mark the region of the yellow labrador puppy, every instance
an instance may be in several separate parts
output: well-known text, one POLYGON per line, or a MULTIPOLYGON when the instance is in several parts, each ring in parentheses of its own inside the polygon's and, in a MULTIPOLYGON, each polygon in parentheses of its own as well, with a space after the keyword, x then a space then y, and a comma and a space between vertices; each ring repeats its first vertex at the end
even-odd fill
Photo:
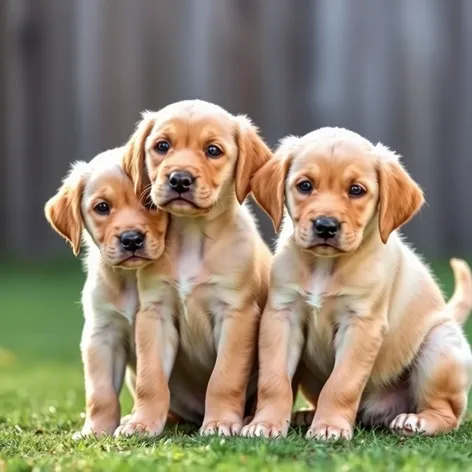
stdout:
POLYGON ((137 316, 137 394, 134 412, 129 422, 118 430, 117 434, 132 434, 136 432, 159 434, 163 429, 169 408, 181 418, 201 424, 201 433, 231 435, 239 432, 243 424, 244 411, 248 410, 256 392, 255 358, 259 321, 267 296, 269 274, 272 255, 259 234, 255 221, 248 208, 242 204, 250 190, 250 178, 273 156, 247 117, 233 115, 216 105, 197 100, 172 104, 157 112, 145 114, 130 142, 125 160, 125 167, 135 183, 138 194, 149 192, 154 203, 170 215, 164 263, 152 264, 138 272, 138 282, 141 307, 137 316))
POLYGON ((75 438, 91 435, 113 434, 120 421, 119 396, 127 365, 129 369, 129 387, 134 394, 134 373, 136 366, 136 358, 134 338, 134 323, 138 305, 138 296, 136 270, 158 260, 164 251, 165 235, 168 218, 166 212, 148 211, 136 197, 132 182, 122 169, 121 162, 124 155, 124 148, 117 148, 100 154, 88 163, 80 161, 74 164, 57 194, 48 201, 45 208, 46 217, 53 228, 71 244, 74 254, 79 255, 82 240, 86 247, 85 265, 87 277, 82 294, 82 302, 85 320, 82 337, 81 346, 85 377, 86 405, 86 420, 81 432, 76 434, 75 438))
POLYGON ((449 431, 458 426, 466 406, 472 371, 471 351, 458 322, 466 319, 472 303, 472 284, 470 270, 464 261, 453 261, 457 287, 455 294, 448 306, 430 271, 411 247, 406 244, 396 230, 413 216, 423 204, 423 193, 400 164, 398 156, 381 144, 375 145, 358 135, 345 129, 323 128, 299 138, 290 136, 283 141, 275 157, 253 179, 252 188, 255 198, 273 219, 276 229, 281 225, 284 199, 289 216, 280 236, 273 265, 268 302, 261 321, 258 405, 254 420, 241 431, 243 435, 277 436, 286 434, 293 402, 291 380, 296 377, 304 394, 314 407, 307 436, 321 439, 351 438, 356 417, 369 425, 384 425, 401 434, 410 435, 421 433, 432 435, 449 431))

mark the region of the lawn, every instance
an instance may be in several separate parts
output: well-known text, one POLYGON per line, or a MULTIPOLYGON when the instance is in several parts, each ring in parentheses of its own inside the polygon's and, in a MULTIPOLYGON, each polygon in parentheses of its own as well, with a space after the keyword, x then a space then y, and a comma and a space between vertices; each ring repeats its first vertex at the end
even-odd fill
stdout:
MULTIPOLYGON (((200 438, 192 428, 170 429, 158 439, 117 439, 89 440, 76 443, 71 440, 72 433, 81 427, 84 407, 83 381, 78 347, 82 322, 81 311, 78 302, 83 277, 78 263, 52 264, 45 266, 0 265, 0 297, 1 303, 0 328, 0 471, 31 470, 67 471, 72 470, 134 471, 179 470, 207 471, 246 470, 285 470, 289 471, 316 470, 389 470, 393 471, 472 470, 472 411, 459 431, 443 437, 404 439, 379 431, 357 431, 353 442, 325 444, 305 440, 301 431, 291 431, 288 439, 271 441, 237 438, 200 438)), ((434 267, 447 292, 451 293, 451 274, 447 265, 439 264, 434 267)), ((125 391, 122 397, 123 413, 130 412, 131 400, 125 391)), ((472 324, 469 322, 469 332, 472 338, 472 324)))

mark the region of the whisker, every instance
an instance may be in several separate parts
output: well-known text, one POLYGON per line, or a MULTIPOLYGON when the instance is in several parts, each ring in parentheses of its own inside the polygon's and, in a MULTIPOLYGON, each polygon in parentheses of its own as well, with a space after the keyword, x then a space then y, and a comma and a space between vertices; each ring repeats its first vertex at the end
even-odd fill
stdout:
POLYGON ((170 264, 171 268, 173 268, 172 261, 171 257, 169 255, 165 250, 163 254, 166 258, 167 258, 170 264))
POLYGON ((152 184, 148 184, 143 190, 139 198, 139 202, 142 206, 144 203, 144 201, 150 199, 150 193, 149 193, 152 187, 152 184))

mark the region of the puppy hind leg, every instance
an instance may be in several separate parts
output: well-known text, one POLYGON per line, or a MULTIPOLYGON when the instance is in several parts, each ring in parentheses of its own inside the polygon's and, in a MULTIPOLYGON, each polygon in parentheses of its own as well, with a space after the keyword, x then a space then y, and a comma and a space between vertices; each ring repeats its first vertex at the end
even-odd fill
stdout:
POLYGON ((406 411, 415 411, 415 408, 410 398, 409 380, 410 376, 410 371, 393 383, 384 387, 372 388, 364 393, 359 410, 358 415, 357 422, 364 427, 370 428, 383 427, 389 427, 390 423, 399 415, 406 411))
POLYGON ((390 428, 403 435, 411 436, 417 434, 433 435, 449 432, 458 427, 467 404, 467 396, 470 388, 472 375, 472 356, 470 348, 458 324, 450 322, 436 327, 428 335, 421 349, 411 375, 411 395, 417 406, 417 412, 400 414, 392 421, 390 428))

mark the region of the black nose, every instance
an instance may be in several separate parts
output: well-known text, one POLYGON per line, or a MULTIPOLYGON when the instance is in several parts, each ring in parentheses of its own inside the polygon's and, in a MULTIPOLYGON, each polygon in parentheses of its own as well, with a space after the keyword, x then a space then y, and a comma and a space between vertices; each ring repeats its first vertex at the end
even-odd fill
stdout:
POLYGON ((142 232, 131 230, 133 231, 129 231, 123 232, 120 236, 120 242, 123 249, 134 252, 143 247, 145 238, 145 236, 142 232))
POLYGON ((179 193, 183 193, 188 191, 192 185, 195 179, 190 173, 186 172, 172 172, 169 176, 168 181, 171 188, 175 191, 179 193))
POLYGON ((322 216, 317 218, 314 222, 314 228, 317 235, 321 238, 326 239, 333 238, 337 233, 340 227, 340 225, 337 219, 330 217, 322 216))

